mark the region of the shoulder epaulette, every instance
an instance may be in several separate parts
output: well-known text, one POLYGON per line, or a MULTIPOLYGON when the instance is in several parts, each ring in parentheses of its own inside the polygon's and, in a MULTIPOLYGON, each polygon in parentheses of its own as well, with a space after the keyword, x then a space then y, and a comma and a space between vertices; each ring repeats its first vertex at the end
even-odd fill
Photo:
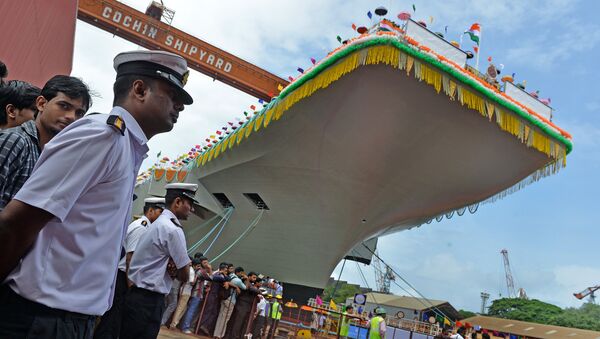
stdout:
POLYGON ((117 115, 110 115, 107 120, 107 124, 112 126, 122 134, 120 135, 124 135, 126 128, 124 120, 119 116, 117 115))
POLYGON ((169 219, 177 226, 181 226, 180 225, 177 219, 173 218, 169 219))
POLYGON ((147 226, 148 224, 146 220, 144 220, 140 223, 144 226, 147 226))

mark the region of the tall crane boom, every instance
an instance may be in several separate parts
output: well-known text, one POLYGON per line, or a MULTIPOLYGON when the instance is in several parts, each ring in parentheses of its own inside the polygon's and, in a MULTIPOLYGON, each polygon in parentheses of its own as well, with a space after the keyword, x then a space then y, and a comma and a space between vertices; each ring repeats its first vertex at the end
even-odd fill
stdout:
POLYGON ((508 297, 511 298, 516 298, 517 294, 515 290, 513 277, 510 266, 508 255, 508 250, 504 249, 500 251, 501 255, 502 253, 505 272, 507 288, 508 297))
POLYGON ((190 68, 198 71, 258 98, 268 101, 280 92, 279 87, 288 85, 287 81, 271 73, 171 26, 154 17, 145 14, 115 0, 79 0, 78 7, 78 15, 79 19, 146 48, 153 50, 163 50, 178 54, 186 59, 190 68))
POLYGON ((392 269, 384 263, 379 260, 378 256, 378 252, 377 255, 373 258, 372 263, 374 264, 376 279, 377 290, 382 293, 389 294, 391 293, 391 281, 395 280, 395 276, 392 269))

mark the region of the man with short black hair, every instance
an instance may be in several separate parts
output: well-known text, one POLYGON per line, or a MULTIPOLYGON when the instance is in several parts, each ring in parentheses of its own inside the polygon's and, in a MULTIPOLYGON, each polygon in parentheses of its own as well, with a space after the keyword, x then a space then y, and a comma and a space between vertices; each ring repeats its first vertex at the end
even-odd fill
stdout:
MULTIPOLYGON (((237 297, 241 292, 247 288, 242 280, 247 279, 243 267, 236 267, 229 275, 229 294, 227 298, 221 301, 220 309, 213 335, 214 337, 219 339, 224 337, 227 329, 227 325, 234 310, 234 307, 236 303, 237 297)), ((228 270, 234 266, 229 264, 228 270)))
POLYGON ((189 334, 194 333, 191 331, 193 320, 196 316, 204 298, 204 292, 205 282, 210 280, 213 273, 212 268, 206 257, 201 256, 195 257, 193 261, 195 272, 195 282, 194 280, 192 291, 186 312, 184 315, 183 320, 181 324, 181 328, 184 333, 189 334), (195 260, 199 265, 194 265, 195 260))
POLYGON ((265 327, 266 321, 266 310, 267 302, 266 298, 268 291, 263 287, 259 288, 258 300, 253 324, 252 335, 253 338, 262 338, 263 331, 265 327))
POLYGON ((219 266, 219 270, 211 275, 211 282, 208 293, 207 292, 203 311, 201 311, 200 324, 200 329, 204 335, 212 336, 215 330, 215 327, 221 304, 222 296, 227 296, 227 291, 229 287, 228 264, 223 262, 219 266))
POLYGON ((0 88, 0 101, 8 117, 12 115, 18 116, 25 111, 38 112, 35 120, 26 121, 18 126, 0 131, 0 212, 11 201, 30 176, 39 157, 46 144, 57 134, 71 123, 84 116, 89 107, 91 100, 88 88, 81 80, 73 77, 60 75, 51 78, 40 92, 30 85, 20 82, 9 81, 6 87, 0 88), (11 98, 2 98, 1 94, 7 94, 11 98), (29 102, 36 93, 33 104, 29 102))
POLYGON ((251 311, 256 297, 260 292, 256 285, 257 277, 257 273, 251 271, 247 276, 245 275, 241 278, 245 287, 240 289, 241 290, 236 299, 233 315, 231 317, 227 331, 227 338, 235 339, 236 338, 243 338, 248 328, 248 322, 251 315, 251 311))
POLYGON ((187 220, 189 216, 194 210, 193 204, 198 202, 193 198, 199 185, 178 183, 165 185, 166 192, 165 199, 166 209, 142 236, 131 260, 129 278, 133 284, 131 288, 127 293, 123 310, 123 321, 120 334, 120 339, 133 339, 156 338, 159 332, 163 313, 165 308, 164 299, 169 292, 174 279, 167 271, 167 265, 171 259, 174 263, 177 270, 176 276, 178 280, 184 282, 189 281, 189 271, 191 267, 191 261, 188 256, 185 237, 180 220, 187 220))
POLYGON ((122 317, 122 309, 126 293, 131 284, 128 278, 128 274, 131 260, 141 236, 146 232, 148 228, 162 213, 165 208, 165 199, 158 197, 152 197, 144 199, 143 215, 128 225, 125 241, 124 250, 125 255, 120 259, 116 280, 112 306, 102 317, 100 322, 96 327, 94 333, 94 339, 117 339, 119 336, 122 317))
POLYGON ((4 86, 0 86, 0 129, 6 129, 16 127, 26 122, 34 119, 37 112, 36 100, 40 93, 41 89, 24 81, 12 80, 7 82, 4 86))
MULTIPOLYGON (((130 216, 132 198, 137 174, 148 150, 147 141, 157 134, 171 131, 184 107, 192 103, 192 98, 183 88, 188 73, 187 64, 183 57, 163 51, 136 51, 119 53, 114 59, 117 81, 126 76, 136 75, 124 92, 114 93, 120 98, 109 114, 89 115, 71 124, 46 144, 31 176, 0 214, 0 282, 0 337, 20 338, 32 333, 45 338, 91 338, 96 316, 104 314, 111 306, 120 254, 130 216)), ((67 123, 63 119, 50 119, 49 124, 62 129, 67 123)), ((65 109, 70 109, 68 100, 54 100, 65 109)), ((82 107, 87 107, 90 102, 82 102, 82 107)), ((40 142, 45 142, 44 135, 40 135, 40 142)))

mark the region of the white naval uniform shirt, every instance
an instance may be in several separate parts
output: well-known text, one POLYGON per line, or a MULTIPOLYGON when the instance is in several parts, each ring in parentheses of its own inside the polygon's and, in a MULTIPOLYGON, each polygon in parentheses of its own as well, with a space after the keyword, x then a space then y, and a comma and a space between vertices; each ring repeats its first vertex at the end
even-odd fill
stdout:
POLYGON ((165 209, 159 217, 151 224, 149 228, 142 236, 131 259, 129 273, 129 279, 139 288, 164 294, 169 294, 173 280, 169 275, 166 269, 170 257, 172 258, 177 268, 180 269, 191 262, 187 253, 187 248, 184 233, 175 215, 169 210, 165 209))
MULTIPOLYGON (((126 253, 134 252, 139 240, 149 227, 150 223, 149 219, 145 216, 142 217, 130 223, 127 229, 124 246, 126 253)), ((126 272, 126 255, 119 262, 119 270, 126 272)))
POLYGON ((8 277, 6 281, 13 290, 24 298, 38 302, 52 308, 92 315, 102 315, 112 304, 117 268, 127 224, 131 219, 131 204, 136 176, 148 150, 146 137, 136 120, 122 107, 114 107, 110 114, 121 116, 127 127, 123 135, 112 126, 107 124, 108 115, 101 114, 87 116, 71 124, 46 144, 31 176, 14 198, 25 203, 47 211, 55 216, 39 233, 33 247, 8 277))

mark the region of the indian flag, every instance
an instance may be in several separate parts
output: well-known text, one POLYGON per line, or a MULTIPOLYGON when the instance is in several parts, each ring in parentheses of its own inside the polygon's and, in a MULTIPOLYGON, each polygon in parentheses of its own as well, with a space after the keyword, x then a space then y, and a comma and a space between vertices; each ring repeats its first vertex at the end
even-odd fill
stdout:
POLYGON ((380 29, 383 31, 387 31, 391 32, 395 30, 395 28, 389 23, 385 21, 381 21, 380 25, 380 29))
POLYGON ((475 42, 478 46, 479 45, 480 39, 480 25, 477 23, 473 23, 475 24, 472 24, 469 30, 465 32, 465 34, 469 34, 471 40, 475 42))

